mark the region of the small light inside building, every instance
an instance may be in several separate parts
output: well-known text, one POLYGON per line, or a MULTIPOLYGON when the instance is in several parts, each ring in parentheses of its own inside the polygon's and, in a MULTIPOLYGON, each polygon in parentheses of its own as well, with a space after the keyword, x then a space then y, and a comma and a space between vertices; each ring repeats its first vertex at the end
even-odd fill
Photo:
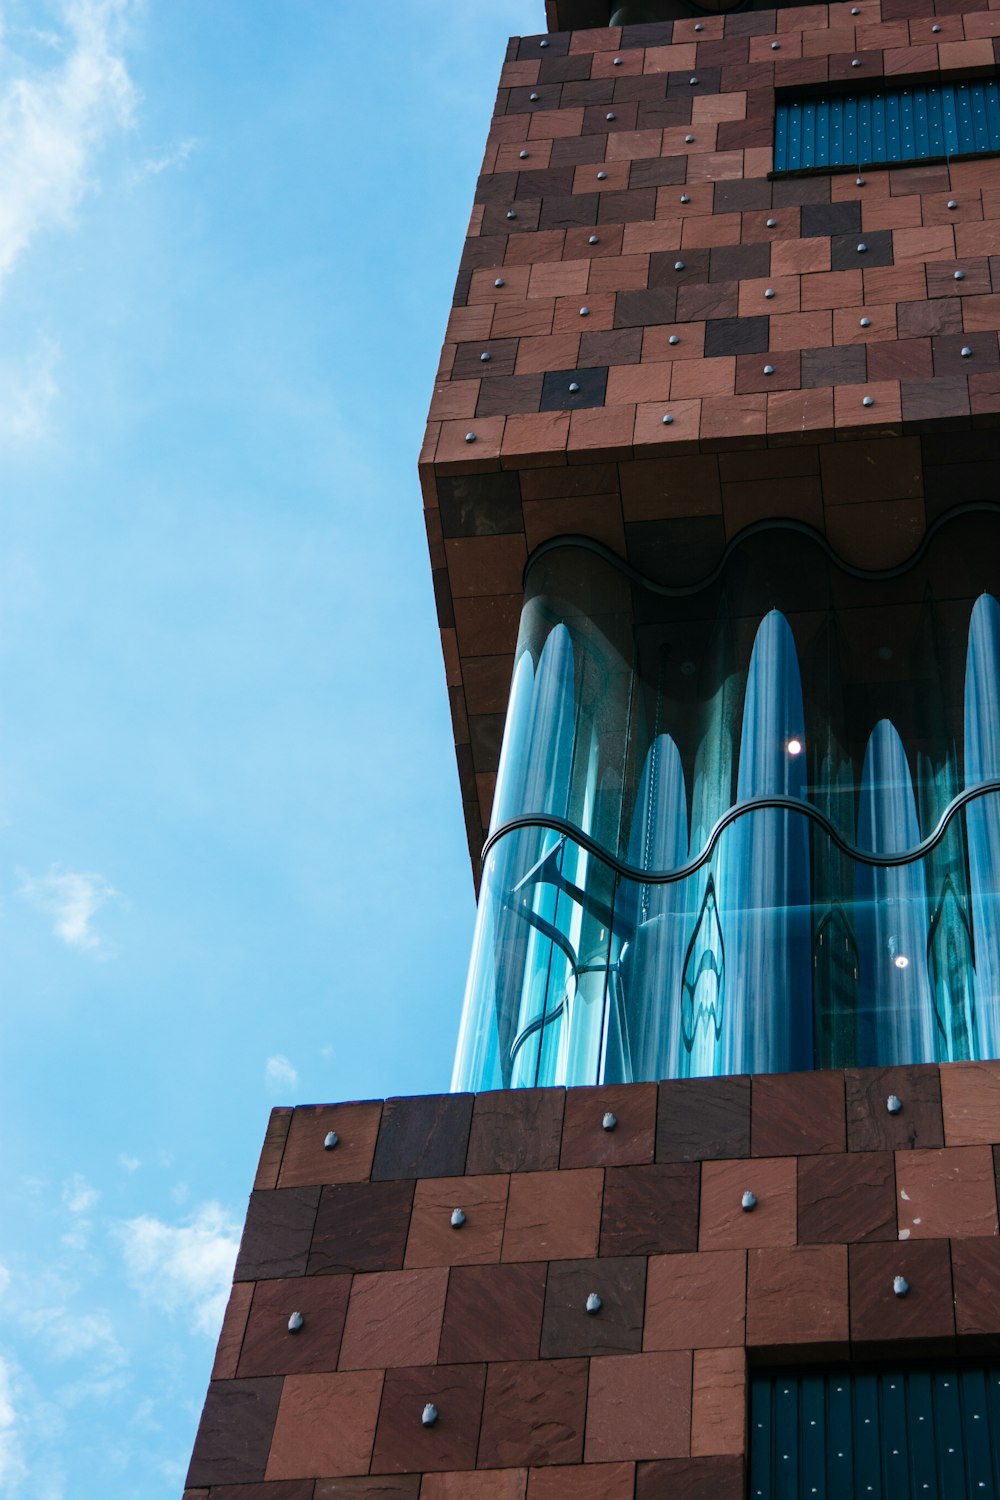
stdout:
POLYGON ((796 756, 802 752, 803 746, 801 741, 797 738, 792 738, 787 743, 786 749, 789 755, 796 756))
POLYGON ((893 961, 896 968, 901 970, 907 968, 909 964, 909 958, 902 954, 897 954, 893 961))

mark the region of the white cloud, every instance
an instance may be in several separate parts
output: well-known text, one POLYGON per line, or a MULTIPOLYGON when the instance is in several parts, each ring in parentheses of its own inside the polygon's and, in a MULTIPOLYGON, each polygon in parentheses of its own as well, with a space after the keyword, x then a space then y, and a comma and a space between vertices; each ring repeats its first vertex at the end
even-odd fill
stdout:
POLYGON ((130 0, 62 0, 63 35, 50 42, 52 60, 46 68, 30 64, 5 47, 0 52, 0 284, 8 276, 37 233, 51 227, 71 225, 77 207, 92 184, 92 158, 111 133, 130 125, 137 95, 119 52, 130 0))
POLYGON ((122 1152, 118 1158, 118 1165, 125 1171, 131 1174, 137 1171, 141 1165, 140 1159, 127 1153, 122 1152))
POLYGON ((0 1298, 4 1295, 9 1287, 11 1282, 11 1274, 7 1267, 0 1263, 0 1298))
POLYGON ((21 1423, 14 1404, 14 1388, 15 1372, 12 1364, 0 1355, 0 1493, 10 1493, 26 1479, 28 1473, 21 1437, 21 1423))
POLYGON ((78 1214, 87 1212, 96 1205, 100 1195, 98 1191, 92 1187, 80 1173, 76 1173, 64 1183, 62 1191, 62 1200, 71 1213, 78 1214))
POLYGON ((41 338, 32 353, 18 358, 4 357, 0 362, 0 442, 9 445, 37 440, 47 430, 51 409, 59 393, 55 372, 60 356, 59 345, 51 339, 41 338))
POLYGON ((270 1090, 279 1092, 286 1089, 296 1089, 299 1080, 297 1070, 286 1056, 279 1054, 268 1057, 265 1067, 265 1083, 270 1090))
POLYGON ((54 867, 47 876, 36 877, 24 875, 21 879, 20 894, 37 908, 53 918, 53 933, 69 946, 78 950, 94 953, 105 951, 102 939, 91 927, 93 919, 103 906, 118 894, 102 875, 92 872, 62 872, 54 867))
POLYGON ((135 187, 144 180, 185 164, 192 154, 200 147, 201 143, 197 138, 189 138, 157 156, 145 158, 141 164, 132 171, 128 180, 130 186, 135 187))
POLYGON ((121 1242, 127 1279, 143 1298, 171 1314, 183 1310, 190 1316, 192 1330, 216 1337, 227 1301, 240 1235, 239 1225, 215 1202, 205 1203, 187 1223, 176 1227, 147 1214, 118 1225, 117 1235, 121 1242))

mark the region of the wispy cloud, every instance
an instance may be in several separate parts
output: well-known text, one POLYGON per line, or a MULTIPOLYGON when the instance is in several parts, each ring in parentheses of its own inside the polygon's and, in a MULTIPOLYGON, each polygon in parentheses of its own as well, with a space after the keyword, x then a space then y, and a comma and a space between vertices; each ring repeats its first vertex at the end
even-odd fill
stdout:
POLYGON ((215 1337, 219 1329, 228 1296, 239 1239, 239 1225, 216 1202, 205 1203, 185 1224, 174 1226, 147 1214, 118 1225, 117 1234, 121 1243, 127 1279, 144 1299, 172 1314, 182 1309, 190 1315, 192 1330, 215 1337))
POLYGON ((86 1213, 95 1206, 100 1196, 98 1191, 92 1187, 80 1173, 76 1173, 64 1183, 62 1191, 62 1200, 71 1213, 76 1214, 86 1213))
POLYGON ((92 158, 111 133, 131 124, 137 95, 120 53, 130 0, 62 0, 62 33, 50 43, 51 63, 40 68, 19 57, 7 43, 0 52, 0 285, 38 232, 72 223, 75 211, 92 183, 92 158))
POLYGON ((15 1370, 11 1362, 0 1356, 0 1493, 12 1493, 27 1477, 27 1466, 22 1445, 19 1416, 14 1403, 15 1370))
POLYGON ((59 393, 56 372, 60 356, 59 344, 50 338, 41 337, 31 352, 19 359, 5 357, 0 360, 0 442, 9 445, 32 442, 42 436, 48 427, 51 409, 59 393))
POLYGON ((184 165, 194 152, 198 150, 203 142, 193 137, 182 141, 158 155, 146 157, 128 176, 128 185, 134 188, 148 178, 158 176, 167 171, 184 165))
POLYGON ((102 937, 92 928, 93 919, 105 904, 118 894, 102 875, 92 872, 64 872, 55 867, 45 876, 22 876, 19 893, 39 910, 53 918, 53 934, 68 946, 81 951, 95 953, 105 951, 102 937))
POLYGON ((280 1092, 286 1089, 294 1089, 298 1086, 299 1076, 297 1070, 287 1057, 281 1054, 277 1054, 268 1058, 265 1065, 265 1083, 269 1090, 280 1092))

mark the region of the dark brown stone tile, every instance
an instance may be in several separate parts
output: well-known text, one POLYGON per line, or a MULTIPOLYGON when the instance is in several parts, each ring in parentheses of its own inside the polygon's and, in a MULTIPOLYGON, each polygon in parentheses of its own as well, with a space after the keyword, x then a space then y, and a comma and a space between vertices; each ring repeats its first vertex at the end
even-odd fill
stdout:
POLYGON ((477 379, 489 379, 513 375, 519 340, 511 338, 464 343, 458 346, 451 372, 451 380, 477 379), (481 357, 484 352, 490 355, 489 361, 484 362, 481 357))
POLYGON ((381 1100, 331 1105, 298 1107, 292 1117, 277 1184, 283 1188, 351 1181, 368 1181, 382 1112, 381 1100), (339 1137, 337 1147, 327 1150, 324 1143, 331 1130, 339 1137))
POLYGON ((958 334, 962 333, 962 308, 959 299, 940 297, 928 301, 899 303, 897 307, 897 328, 900 339, 923 338, 939 335, 958 334))
POLYGON ((373 1180, 454 1176, 464 1173, 474 1097, 469 1094, 450 1094, 391 1099, 385 1102, 372 1175, 373 1180))
POLYGON ((802 351, 801 370, 802 387, 815 388, 838 385, 864 383, 867 378, 867 355, 865 345, 848 345, 816 348, 802 351))
POLYGON ((893 264, 892 234, 891 229, 834 235, 831 239, 831 270, 870 270, 875 267, 889 266, 893 264), (862 245, 866 246, 863 251, 858 248, 862 245))
MULTIPOLYGON (((652 288, 674 288, 693 282, 704 282, 709 279, 710 261, 711 252, 707 249, 685 251, 655 251, 650 254, 648 286, 652 288)), ((725 279, 719 275, 715 280, 725 279)))
POLYGON ((349 1272, 393 1270, 402 1268, 414 1189, 413 1181, 360 1184, 343 1184, 324 1189, 320 1202, 308 1265, 308 1275, 324 1275, 349 1272))
POLYGON ((857 241, 861 239, 861 204, 860 199, 803 205, 800 218, 800 234, 802 238, 842 235, 854 235, 857 241))
POLYGON ((523 530, 520 488, 516 471, 468 474, 454 476, 438 476, 436 483, 443 532, 446 537, 508 534, 523 530))
POLYGON ((978 331, 937 337, 933 338, 933 372, 935 376, 962 376, 995 370, 1000 366, 1000 354, 996 331, 978 331), (962 349, 972 350, 971 355, 963 356, 962 349))
POLYGON ((549 1267, 541 1342, 541 1357, 545 1359, 633 1352, 641 1350, 642 1341, 646 1270, 645 1257, 552 1262, 549 1267), (601 1298, 600 1310, 592 1314, 586 1310, 587 1298, 594 1292, 601 1298))
POLYGON ((937 376, 931 380, 901 383, 902 418, 904 422, 914 422, 966 416, 970 413, 968 382, 966 376, 937 376))
POLYGON ((935 1064, 881 1069, 848 1069, 845 1075, 849 1150, 857 1152, 937 1147, 944 1144, 939 1070, 935 1064), (898 1114, 890 1114, 885 1103, 892 1094, 903 1103, 898 1114))
POLYGON ((648 290, 623 291, 616 295, 614 324, 616 329, 668 323, 674 319, 677 303, 677 290, 673 286, 648 290))
POLYGON ((587 1401, 588 1361, 584 1359, 499 1363, 489 1365, 478 1461, 479 1467, 499 1467, 579 1463, 582 1458, 587 1401))
POLYGON ((271 1279, 305 1274, 310 1245, 320 1194, 319 1187, 298 1188, 255 1191, 251 1195, 234 1277, 236 1281, 271 1279))
POLYGON ((697 1244, 700 1171, 696 1162, 613 1168, 606 1171, 602 1215, 600 1255, 645 1255, 696 1250, 697 1244))
POLYGON ((286 1107, 279 1107, 271 1110, 254 1183, 255 1189, 274 1189, 277 1185, 279 1171, 293 1111, 286 1107))
POLYGON ((957 1331, 960 1336, 1000 1336, 1000 1239, 981 1239, 955 1240, 951 1244, 957 1331))
POLYGON ((769 335, 769 318, 762 316, 757 317, 709 318, 706 323, 704 353, 706 358, 746 354, 763 353, 768 349, 769 335))
POLYGON ((930 379, 934 372, 931 354, 931 341, 927 339, 906 339, 897 341, 876 342, 867 346, 867 362, 868 380, 875 382, 894 380, 911 380, 930 379))
POLYGON ((597 220, 599 224, 623 224, 654 219, 656 203, 656 187, 630 189, 622 192, 611 192, 599 194, 599 200, 597 220))
POLYGON ((468 1266, 453 1269, 450 1275, 439 1356, 443 1363, 477 1361, 519 1361, 536 1359, 538 1355, 545 1294, 546 1266, 544 1262, 497 1266, 468 1266))
POLYGON ((800 1243, 840 1243, 891 1240, 896 1238, 895 1186, 892 1154, 885 1152, 865 1152, 852 1154, 800 1157, 798 1164, 798 1237, 800 1243))
POLYGON ((872 1345, 897 1340, 931 1341, 952 1338, 955 1326, 949 1251, 947 1240, 931 1240, 889 1244, 866 1244, 849 1246, 850 1312, 852 1342, 872 1345), (908 1281, 910 1289, 906 1296, 894 1295, 894 1277, 901 1275, 908 1281))
POLYGON ((844 1087, 843 1073, 837 1071, 814 1072, 755 1076, 752 1081, 751 1149, 754 1156, 807 1155, 843 1151, 846 1146, 844 1087))
MULTIPOLYGON (((736 321, 738 312, 739 292, 738 283, 705 283, 685 284, 678 289, 676 315, 679 322, 694 322, 707 320, 736 321)), ((725 336, 720 334, 716 344, 722 350, 725 336)))
POLYGON ((467 1169, 470 1174, 551 1170, 558 1167, 565 1095, 562 1089, 495 1090, 476 1095, 469 1144, 467 1169))
POLYGON ((311 1279, 307 1277, 261 1282, 256 1285, 236 1373, 241 1377, 251 1377, 322 1372, 336 1369, 351 1283, 350 1276, 311 1279), (295 1310, 304 1317, 304 1326, 295 1334, 288 1331, 288 1319, 295 1310))
POLYGON ((316 1481, 313 1500, 418 1500, 420 1479, 417 1475, 390 1476, 366 1477, 351 1477, 320 1479, 316 1481))
POLYGON ((477 401, 475 415, 479 417, 539 412, 543 377, 539 374, 511 375, 483 381, 477 401))
POLYGON ((641 362, 643 332, 641 327, 606 330, 583 333, 580 344, 580 364, 586 366, 600 366, 636 364, 641 362))
POLYGON ((714 247, 711 251, 709 279, 713 282, 727 282, 766 277, 770 270, 770 245, 766 243, 755 244, 727 245, 714 247))
MULTIPOLYGON (((685 163, 683 158, 677 156, 634 161, 630 168, 629 184, 631 188, 669 186, 683 183, 685 179, 685 163)), ((655 111, 656 118, 669 117, 669 123, 686 123, 683 115, 691 110, 685 111, 682 101, 661 105, 655 111)), ((654 109, 640 109, 640 129, 657 127, 651 124, 648 128, 642 120, 654 118, 654 109)))
POLYGON ((451 1366, 442 1365, 389 1370, 386 1374, 371 1467, 373 1473, 398 1472, 427 1472, 474 1468, 482 1413, 485 1367, 467 1364, 451 1366), (421 1418, 425 1404, 434 1403, 440 1415, 432 1427, 424 1427, 421 1418))
POLYGON ((636 1500, 744 1500, 743 1460, 739 1457, 708 1457, 640 1463, 636 1468, 636 1500))
POLYGON ((314 1500, 314 1482, 310 1478, 301 1480, 275 1481, 255 1484, 214 1485, 210 1491, 200 1492, 212 1500, 314 1500))
POLYGON ((567 1092, 560 1162, 562 1169, 597 1166, 615 1166, 652 1162, 653 1156, 657 1101, 657 1089, 655 1083, 574 1088, 567 1092), (604 1129, 603 1120, 610 1112, 618 1123, 610 1130, 604 1129))
POLYGON ((238 1362, 255 1285, 252 1281, 233 1284, 229 1297, 217 1346, 211 1377, 217 1380, 236 1378, 238 1362))
POLYGON ((750 1078, 745 1075, 716 1079, 669 1081, 660 1084, 657 1125, 656 1162, 675 1162, 738 1158, 750 1155, 750 1078))
POLYGON ((604 404, 608 372, 606 367, 591 367, 568 370, 548 371, 542 378, 540 411, 569 410, 602 406, 604 404), (572 384, 579 388, 574 392, 570 390, 572 384))
POLYGON ((197 1435, 186 1481, 189 1486, 211 1485, 216 1482, 244 1483, 263 1480, 283 1383, 281 1378, 214 1382, 210 1384, 197 1435))
POLYGON ((537 228, 542 230, 571 228, 579 226, 594 226, 597 222, 599 194, 571 194, 551 196, 541 204, 541 212, 537 228))

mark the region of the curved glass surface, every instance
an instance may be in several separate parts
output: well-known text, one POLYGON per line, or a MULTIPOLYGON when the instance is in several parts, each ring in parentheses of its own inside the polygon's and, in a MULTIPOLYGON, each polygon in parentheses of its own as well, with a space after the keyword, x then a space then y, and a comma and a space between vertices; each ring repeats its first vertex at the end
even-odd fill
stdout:
POLYGON ((743 532, 707 581, 691 586, 650 585, 596 544, 578 539, 545 544, 529 569, 453 1085, 462 1090, 996 1057, 1000 1046, 1000 507, 966 507, 935 528, 909 565, 870 575, 839 563, 820 536, 792 522, 743 532))

